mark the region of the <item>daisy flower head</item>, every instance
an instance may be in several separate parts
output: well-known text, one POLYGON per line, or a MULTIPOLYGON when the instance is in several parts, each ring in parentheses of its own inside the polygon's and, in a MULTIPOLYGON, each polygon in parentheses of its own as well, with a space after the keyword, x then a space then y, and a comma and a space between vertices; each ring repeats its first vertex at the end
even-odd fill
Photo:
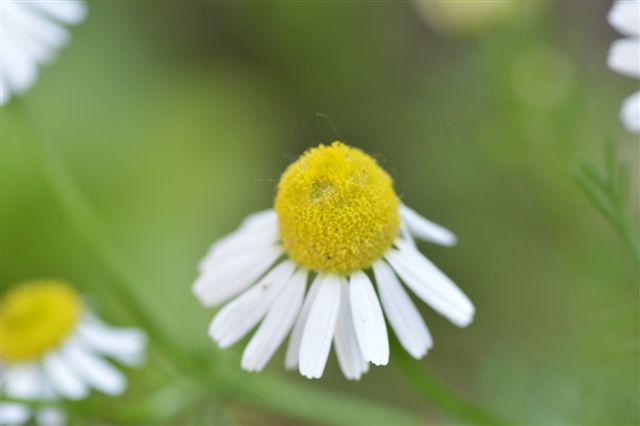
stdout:
POLYGON ((261 371, 285 338, 290 334, 285 363, 288 369, 298 368, 301 374, 309 378, 322 377, 332 343, 342 371, 348 379, 358 379, 369 369, 369 364, 386 365, 389 359, 389 347, 385 316, 404 348, 415 358, 422 358, 432 346, 431 335, 402 283, 417 296, 461 328, 472 322, 474 307, 465 294, 446 276, 416 249, 414 237, 449 246, 455 244, 456 238, 451 232, 428 220, 400 202, 393 188, 391 177, 366 153, 336 141, 329 146, 320 145, 307 151, 287 168, 279 182, 274 208, 250 215, 237 230, 213 244, 199 266, 200 275, 193 286, 194 293, 205 306, 214 306, 234 298, 219 311, 210 325, 209 334, 222 349, 234 344, 259 324, 242 355, 242 368, 251 371, 261 371))
MULTIPOLYGON (((613 70, 623 75, 640 80, 640 0, 616 0, 613 5, 608 15, 609 24, 626 37, 617 40, 612 44, 609 50, 607 61, 608 66, 613 70)), ((640 92, 636 92, 624 101, 620 113, 620 118, 627 130, 633 133, 640 133, 640 92)))
MULTIPOLYGON (((108 357, 130 366, 139 365, 144 359, 146 336, 140 330, 129 328, 114 328, 101 321, 88 307, 77 292, 66 282, 54 280, 37 280, 20 284, 7 291, 0 301, 0 389, 4 395, 10 398, 53 402, 60 399, 79 400, 89 395, 90 387, 111 396, 119 395, 125 390, 127 383, 126 376, 104 358, 108 357)), ((21 425, 34 417, 38 424, 60 424, 65 422, 65 413, 57 408, 42 408, 34 410, 23 404, 11 402, 0 402, 0 425, 21 425)))
POLYGON ((70 41, 70 36, 66 26, 80 23, 86 17, 86 4, 81 0, 0 0, 0 105, 5 105, 12 96, 22 94, 34 84, 38 75, 38 68, 52 60, 58 50, 70 41))

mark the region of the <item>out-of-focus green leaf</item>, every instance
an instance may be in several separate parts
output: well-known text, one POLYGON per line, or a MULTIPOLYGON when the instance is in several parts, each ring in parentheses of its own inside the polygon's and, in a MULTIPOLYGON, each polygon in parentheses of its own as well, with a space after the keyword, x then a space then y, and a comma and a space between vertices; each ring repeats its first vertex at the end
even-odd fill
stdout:
POLYGON ((322 384, 312 383, 302 385, 265 375, 255 376, 242 372, 222 370, 219 374, 226 385, 225 391, 231 392, 224 397, 258 407, 267 409, 296 418, 312 421, 322 424, 347 425, 413 425, 424 424, 424 420, 409 411, 391 407, 374 401, 357 397, 344 393, 322 388, 322 384))
POLYGON ((457 418, 467 424, 488 425, 503 425, 514 424, 503 419, 477 404, 472 403, 466 400, 446 385, 436 379, 426 371, 420 367, 419 362, 410 357, 399 344, 397 340, 393 337, 391 347, 394 361, 398 363, 399 368, 411 384, 425 397, 427 401, 451 416, 457 418))

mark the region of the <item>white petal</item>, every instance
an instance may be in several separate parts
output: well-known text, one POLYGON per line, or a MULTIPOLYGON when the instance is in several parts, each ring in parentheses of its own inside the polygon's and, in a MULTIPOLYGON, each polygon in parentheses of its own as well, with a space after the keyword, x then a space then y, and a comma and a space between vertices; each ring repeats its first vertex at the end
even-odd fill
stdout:
POLYGON ((0 45, 1 43, 0 55, 2 58, 2 67, 7 73, 7 67, 11 69, 11 64, 7 61, 23 61, 33 67, 33 73, 36 73, 36 67, 51 60, 55 53, 56 49, 51 47, 24 31, 16 22, 4 19, 0 28, 0 45))
POLYGON ((53 401, 59 399, 60 396, 59 393, 53 386, 50 382, 47 377, 45 377, 43 373, 44 380, 42 384, 43 386, 41 399, 44 401, 53 401))
POLYGON ((410 208, 403 204, 401 204, 399 208, 400 214, 403 222, 408 228, 411 234, 420 239, 447 246, 452 246, 456 244, 457 239, 453 233, 445 228, 425 218, 410 208))
POLYGON ((69 39, 69 34, 63 26, 53 21, 41 12, 46 9, 61 18, 65 16, 70 17, 74 10, 84 9, 84 4, 77 2, 45 2, 1 1, 0 6, 0 80, 0 104, 5 104, 12 94, 21 94, 31 87, 35 83, 38 73, 38 66, 50 60, 57 49, 66 43, 69 39))
POLYGON ((275 299, 284 287, 295 269, 295 265, 288 260, 281 263, 273 269, 254 286, 221 309, 212 322, 209 329, 209 334, 218 344, 222 348, 228 347, 236 342, 249 332, 263 317, 275 299))
MULTIPOLYGON (((26 7, 22 2, 3 1, 3 13, 2 20, 7 22, 11 21, 22 28, 24 33, 34 37, 52 47, 61 47, 69 41, 69 33, 63 26, 56 24, 34 12, 30 7, 26 7)), ((3 45, 3 48, 7 46, 3 45)))
POLYGON ((349 284, 350 290, 350 301, 356 335, 362 354, 366 360, 376 365, 386 365, 389 360, 389 348, 387 331, 382 310, 372 284, 366 274, 361 271, 357 271, 351 275, 349 284))
POLYGON ((133 366, 143 364, 145 357, 145 350, 147 339, 146 334, 137 328, 112 327, 99 320, 93 315, 89 315, 78 325, 78 336, 94 351, 113 358, 127 365, 133 366))
POLYGON ((9 88, 6 83, 5 81, 6 79, 2 70, 0 66, 0 106, 2 106, 6 104, 10 98, 11 94, 9 88))
POLYGON ((612 44, 608 54, 607 63, 611 69, 621 74, 631 77, 640 78, 640 39, 623 39, 617 40, 612 44))
POLYGON ((65 413, 61 410, 54 408, 42 408, 37 411, 36 416, 36 421, 38 425, 43 426, 64 426, 67 422, 67 417, 65 413))
POLYGON ((613 27, 618 31, 626 35, 640 37, 640 0, 616 0, 613 5, 607 17, 610 24, 613 27))
POLYGON ((274 209, 268 209, 256 212, 246 217, 242 223, 240 228, 251 229, 256 229, 264 227, 277 227, 278 218, 276 213, 274 209))
POLYGON ((45 358, 43 364, 43 370, 51 385, 59 394, 68 399, 77 400, 85 398, 89 392, 88 388, 68 364, 66 364, 60 355, 55 351, 51 351, 45 358))
POLYGON ((207 254, 200 262, 198 266, 198 272, 201 274, 206 274, 214 270, 227 268, 230 262, 249 257, 258 257, 260 253, 269 252, 278 247, 275 236, 263 234, 251 234, 243 232, 237 235, 235 233, 223 238, 218 245, 214 245, 207 254))
POLYGON ((36 63, 30 58, 24 55, 23 51, 18 50, 18 46, 11 44, 2 44, 2 72, 5 83, 11 87, 12 91, 19 94, 22 93, 33 85, 37 76, 37 70, 36 63))
POLYGON ((58 20, 70 24, 77 24, 83 21, 86 16, 86 6, 84 2, 77 0, 59 0, 55 1, 41 0, 33 0, 26 4, 28 4, 35 9, 39 9, 45 13, 58 20))
POLYGON ((69 343, 65 344, 61 350, 61 354, 66 364, 73 368, 74 372, 88 384, 94 388, 101 391, 106 394, 113 396, 123 393, 127 385, 127 381, 125 376, 113 366, 97 355, 91 352, 80 340, 72 338, 69 343))
POLYGON ((637 92, 626 99, 623 103, 620 113, 620 118, 623 123, 628 131, 634 133, 640 133, 640 92, 637 92))
POLYGON ((310 310, 323 277, 317 274, 307 294, 306 298, 295 323, 293 330, 290 337, 285 358, 285 368, 290 369, 298 368, 300 348, 303 333, 310 310))
POLYGON ((7 395, 11 397, 23 399, 39 399, 44 396, 44 384, 45 380, 42 373, 36 364, 24 364, 20 365, 16 365, 6 368, 3 375, 5 390, 7 395))
POLYGON ((304 328, 300 349, 299 372, 307 378, 320 378, 324 370, 330 349, 340 306, 340 283, 345 278, 335 275, 326 275, 320 284, 304 328))
POLYGON ((213 306, 223 302, 244 290, 258 279, 282 254, 282 248, 275 246, 268 246, 262 249, 249 251, 230 258, 224 263, 219 266, 213 267, 198 278, 194 284, 192 290, 204 306, 213 306))
POLYGON ((243 353, 242 362, 242 368, 251 371, 261 371, 266 365, 291 329, 303 302, 304 295, 308 272, 304 270, 298 270, 289 280, 269 311, 243 353))
POLYGON ((340 309, 335 329, 334 340, 334 345, 336 354, 341 369, 346 378, 350 380, 359 380, 364 372, 368 371, 368 364, 363 356, 358 343, 353 323, 353 317, 351 311, 349 287, 345 279, 340 282, 341 294, 340 309))
POLYGON ((381 302, 388 320, 403 347, 416 359, 422 358, 432 346, 432 338, 425 323, 417 309, 391 269, 382 259, 373 264, 373 268, 381 302))
POLYGON ((5 402, 0 402, 0 424, 8 426, 21 425, 25 423, 29 420, 30 414, 30 409, 26 406, 22 404, 17 403, 5 402))
POLYGON ((399 229, 400 234, 404 241, 405 241, 409 244, 415 248, 416 244, 411 233, 404 220, 401 220, 400 223, 400 231, 399 229))
POLYGON ((34 84, 38 75, 38 66, 48 62, 55 54, 57 50, 68 42, 70 38, 69 33, 63 23, 71 24, 79 22, 85 16, 85 4, 77 0, 68 0, 46 1, 42 0, 22 1, 8 1, 2 0, 0 6, 0 105, 6 104, 12 95, 22 94, 34 84))
POLYGON ((277 218, 274 217, 275 213, 268 211, 254 214, 246 219, 239 229, 229 234, 217 241, 213 243, 204 259, 199 263, 199 271, 204 272, 214 266, 224 262, 229 258, 253 250, 275 245, 279 237, 277 218))
POLYGON ((402 241, 395 241, 400 250, 392 249, 386 253, 385 257, 404 282, 414 291, 416 295, 455 324, 461 327, 465 327, 472 321, 475 310, 472 303, 464 293, 445 275, 434 265, 419 252, 402 241))

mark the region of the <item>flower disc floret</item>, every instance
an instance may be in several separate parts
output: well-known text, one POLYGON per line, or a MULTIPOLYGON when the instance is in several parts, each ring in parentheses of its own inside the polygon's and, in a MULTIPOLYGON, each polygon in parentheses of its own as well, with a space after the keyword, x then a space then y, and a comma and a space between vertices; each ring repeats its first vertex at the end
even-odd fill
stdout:
POLYGON ((83 311, 83 306, 80 296, 71 286, 61 281, 49 280, 25 282, 11 289, 5 294, 0 303, 0 336, 2 343, 0 347, 0 359, 14 362, 30 360, 38 358, 57 346, 74 331, 83 311))
POLYGON ((280 179, 275 205, 278 218, 280 237, 289 256, 300 265, 315 271, 345 273, 370 267, 374 261, 380 258, 396 238, 399 224, 398 209, 399 200, 393 189, 391 177, 369 156, 360 150, 337 141, 328 146, 321 145, 307 151, 296 161, 290 165, 280 179))

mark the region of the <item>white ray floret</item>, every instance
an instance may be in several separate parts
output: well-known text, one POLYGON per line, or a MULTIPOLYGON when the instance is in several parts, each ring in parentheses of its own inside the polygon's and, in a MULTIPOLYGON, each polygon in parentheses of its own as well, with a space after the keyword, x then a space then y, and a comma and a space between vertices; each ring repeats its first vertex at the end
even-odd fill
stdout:
POLYGON ((273 269, 255 285, 223 308, 216 316, 212 322, 209 331, 210 336, 217 342, 220 347, 227 347, 233 344, 246 335, 263 317, 275 299, 287 283, 296 266, 291 261, 284 261, 273 269))
POLYGON ((59 0, 55 1, 39 0, 0 0, 0 105, 6 104, 12 96, 22 94, 32 86, 37 79, 39 67, 51 61, 59 49, 69 42, 70 36, 66 26, 78 24, 83 21, 86 15, 86 4, 80 0, 59 0))
MULTIPOLYGON (((626 37, 613 42, 609 50, 607 58, 607 63, 610 68, 620 74, 636 79, 640 79, 640 0, 616 0, 613 5, 607 17, 610 25, 626 37)), ((636 92, 625 100, 620 111, 620 118, 627 130, 633 133, 640 133, 640 92, 636 92)))
POLYGON ((640 133, 640 91, 635 93, 624 100, 620 113, 620 117, 623 123, 625 123, 627 130, 633 133, 640 133))
POLYGON ((607 18, 611 26, 624 35, 631 37, 640 37, 640 1, 636 0, 615 0, 607 17, 607 18))
POLYGON ((45 357, 43 364, 43 371, 50 382, 54 390, 58 392, 65 398, 73 400, 78 400, 83 399, 89 394, 89 389, 86 383, 81 380, 68 363, 64 360, 63 356, 56 351, 53 351, 45 357))
POLYGON ((351 300, 348 283, 344 280, 340 283, 341 289, 341 296, 340 307, 334 335, 334 342, 336 355, 341 369, 346 378, 350 380, 359 380, 363 374, 368 371, 369 365, 367 361, 360 350, 354 327, 353 316, 351 310, 351 300))
POLYGON ((456 236, 449 230, 423 217, 413 210, 405 205, 401 203, 399 212, 410 235, 413 235, 417 238, 446 246, 454 246, 457 242, 456 236))
POLYGON ((306 283, 308 272, 299 269, 290 279, 276 300, 244 351, 242 359, 242 367, 249 371, 258 371, 262 370, 288 334, 296 319, 303 302, 306 283))
POLYGON ((374 263, 373 268, 381 302, 388 320, 402 346, 416 359, 423 357, 432 346, 432 338, 426 325, 419 312, 404 289, 393 271, 385 261, 381 260, 374 263))
POLYGON ((26 423, 29 419, 31 414, 29 408, 23 404, 18 403, 6 402, 0 402, 0 424, 7 425, 20 425, 26 423))
POLYGON ((465 327, 472 321, 474 313, 473 305, 466 295, 443 273, 434 265, 414 248, 399 240, 395 242, 399 249, 390 249, 385 256, 393 268, 404 282, 417 296, 455 324, 461 327, 465 327))
POLYGON ((389 351, 387 331, 381 307, 372 284, 368 277, 361 270, 352 274, 349 284, 350 292, 351 309, 353 317, 354 326, 359 346, 365 359, 375 365, 387 365, 389 358, 389 351))
POLYGON ((108 395, 114 396, 123 393, 127 385, 126 376, 109 363, 94 353, 90 351, 82 341, 77 339, 73 339, 64 346, 61 351, 62 356, 72 365, 80 380, 82 380, 91 387, 100 391, 108 395))
POLYGON ((291 334, 285 358, 285 367, 288 369, 296 369, 299 364, 299 355, 302 338, 306 322, 317 293, 323 279, 322 275, 317 275, 308 292, 291 334))
POLYGON ((640 78, 640 44, 637 39, 630 38, 615 40, 609 51, 607 63, 611 69, 623 75, 634 78, 640 78))
POLYGON ((304 328, 300 349, 299 372, 307 378, 318 378, 322 376, 328 357, 339 311, 340 305, 341 286, 346 278, 328 273, 323 278, 316 294, 304 328))

